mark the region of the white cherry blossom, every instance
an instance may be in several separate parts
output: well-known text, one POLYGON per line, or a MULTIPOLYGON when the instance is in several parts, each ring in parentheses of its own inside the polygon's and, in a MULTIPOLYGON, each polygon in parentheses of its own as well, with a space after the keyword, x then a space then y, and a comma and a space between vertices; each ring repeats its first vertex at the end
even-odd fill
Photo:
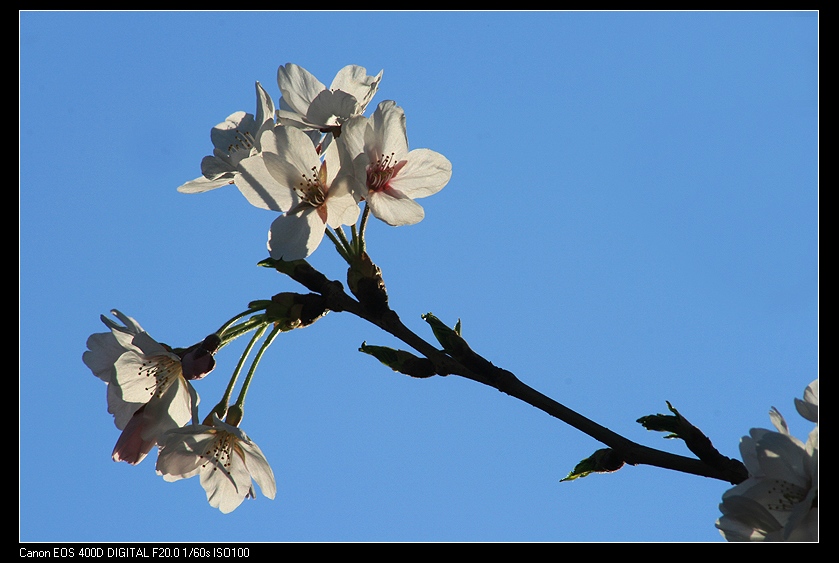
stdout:
POLYGON ((344 160, 351 163, 356 179, 363 188, 358 198, 366 200, 374 216, 393 226, 416 224, 424 218, 424 209, 414 200, 436 194, 451 180, 452 164, 442 155, 432 150, 420 148, 409 151, 404 110, 389 99, 380 103, 372 116, 368 118, 361 116, 349 120, 344 126, 339 143, 344 153, 344 160))
POLYGON ((181 359, 169 349, 149 336, 135 320, 116 310, 110 312, 121 321, 122 325, 103 315, 101 319, 111 332, 91 334, 87 342, 88 350, 83 355, 83 360, 93 373, 107 384, 108 411, 114 415, 115 424, 122 432, 111 457, 116 461, 125 461, 133 465, 142 461, 164 432, 187 423, 192 416, 192 409, 198 405, 198 397, 191 385, 183 378, 181 359))
POLYGON ((790 434, 788 426, 781 414, 773 407, 769 415, 777 431, 755 428, 741 440, 740 448, 749 476, 746 480, 724 493, 720 509, 723 514, 717 521, 716 526, 728 541, 818 541, 818 379, 805 390, 804 401, 796 400, 796 408, 806 419, 816 423, 805 444, 790 434))
POLYGON ((177 190, 183 193, 200 193, 233 183, 253 206, 275 211, 285 211, 294 203, 286 198, 287 194, 284 190, 276 189, 261 157, 260 137, 264 131, 270 129, 275 125, 273 101, 258 81, 256 85, 257 101, 256 115, 239 111, 233 113, 211 130, 211 140, 214 146, 213 154, 205 157, 201 164, 202 176, 180 186, 177 190))
POLYGON ((322 159, 309 136, 301 130, 293 127, 279 126, 264 133, 262 137, 263 155, 266 167, 276 184, 288 192, 288 197, 298 201, 296 205, 274 220, 269 230, 268 249, 272 258, 290 261, 307 257, 319 246, 327 226, 334 228, 355 223, 359 213, 358 205, 353 194, 356 190, 352 175, 341 172, 339 155, 334 143, 327 148, 322 159))
POLYGON ((260 448, 239 428, 221 421, 214 412, 211 425, 192 425, 168 431, 161 441, 156 468, 158 474, 163 476, 164 480, 171 482, 200 475, 200 482, 206 493, 209 504, 224 513, 229 513, 236 509, 246 497, 256 498, 252 480, 256 482, 266 497, 273 499, 276 494, 276 485, 273 472, 260 448))
POLYGON ((277 116, 279 123, 305 129, 314 129, 322 132, 335 131, 347 120, 354 116, 363 114, 367 106, 377 91, 383 72, 381 71, 375 76, 368 75, 365 68, 357 65, 348 65, 340 70, 328 88, 309 72, 298 65, 290 63, 279 67, 277 79, 282 96, 279 101, 277 116))

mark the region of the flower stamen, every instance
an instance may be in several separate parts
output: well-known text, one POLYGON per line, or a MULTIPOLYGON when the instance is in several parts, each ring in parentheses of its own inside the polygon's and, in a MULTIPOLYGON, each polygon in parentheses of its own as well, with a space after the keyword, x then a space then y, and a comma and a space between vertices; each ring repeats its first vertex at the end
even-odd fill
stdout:
POLYGON ((218 432, 216 437, 210 444, 205 452, 200 457, 207 460, 200 467, 205 468, 208 464, 212 463, 212 472, 221 469, 227 476, 231 476, 230 469, 232 462, 233 436, 226 432, 218 432))
POLYGON ((228 146, 228 154, 232 156, 237 153, 243 152, 247 153, 247 156, 253 156, 258 152, 255 141, 252 134, 248 131, 243 132, 238 128, 234 130, 236 134, 234 138, 236 140, 228 146))
POLYGON ((312 167, 311 178, 305 174, 301 174, 303 180, 298 183, 296 189, 301 199, 314 207, 320 207, 326 200, 327 189, 326 186, 326 161, 321 164, 320 170, 316 167, 312 167))
POLYGON ((171 385, 182 373, 181 363, 167 356, 153 356, 148 360, 143 362, 138 371, 138 376, 155 379, 145 388, 149 393, 150 397, 156 396, 161 397, 171 385))
POLYGON ((406 163, 408 161, 403 160, 395 162, 395 152, 388 155, 381 155, 376 161, 367 166, 367 189, 377 192, 387 188, 390 181, 406 163))

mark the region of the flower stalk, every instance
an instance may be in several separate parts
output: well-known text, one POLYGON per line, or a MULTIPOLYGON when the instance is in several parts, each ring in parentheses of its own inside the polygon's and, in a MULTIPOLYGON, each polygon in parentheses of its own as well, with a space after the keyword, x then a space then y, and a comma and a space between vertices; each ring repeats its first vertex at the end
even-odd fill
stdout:
POLYGON ((215 415, 222 420, 228 413, 228 405, 240 373, 247 359, 256 343, 262 336, 267 329, 268 324, 262 324, 256 331, 246 346, 231 376, 222 398, 206 417, 203 424, 208 425, 212 425, 212 417, 215 415))
MULTIPOLYGON (((245 379, 240 390, 237 400, 234 406, 236 410, 235 417, 238 418, 234 421, 228 421, 229 424, 236 426, 241 418, 244 406, 246 396, 257 367, 265 352, 272 343, 281 330, 280 325, 275 325, 260 347, 255 356, 245 379)), ((259 332, 260 337, 267 327, 262 327, 259 332)), ((254 339, 250 344, 256 343, 254 339)))

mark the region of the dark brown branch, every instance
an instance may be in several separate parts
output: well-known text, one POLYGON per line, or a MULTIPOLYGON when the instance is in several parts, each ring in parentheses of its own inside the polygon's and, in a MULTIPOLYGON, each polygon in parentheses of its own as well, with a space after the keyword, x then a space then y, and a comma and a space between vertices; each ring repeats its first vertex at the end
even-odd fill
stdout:
POLYGON ((638 444, 606 428, 539 392, 522 382, 510 371, 497 367, 465 345, 459 349, 455 358, 443 352, 420 337, 403 324, 397 314, 386 305, 383 309, 379 300, 374 306, 368 307, 345 292, 340 282, 329 279, 303 260, 298 262, 271 264, 279 271, 288 275, 311 291, 325 296, 328 309, 338 312, 346 311, 372 323, 407 344, 433 362, 438 375, 458 375, 489 386, 518 399, 568 424, 611 448, 618 458, 631 465, 649 465, 716 479, 736 484, 746 479, 747 473, 741 462, 720 456, 725 462, 720 462, 719 458, 706 461, 673 454, 638 444))

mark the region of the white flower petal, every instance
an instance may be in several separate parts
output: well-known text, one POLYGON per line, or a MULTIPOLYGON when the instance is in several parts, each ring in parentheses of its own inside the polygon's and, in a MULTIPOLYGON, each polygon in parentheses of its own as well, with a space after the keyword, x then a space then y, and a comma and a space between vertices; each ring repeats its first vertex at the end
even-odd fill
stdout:
POLYGON ((300 181, 303 175, 309 176, 313 169, 320 168, 320 160, 310 137, 300 130, 292 127, 278 126, 263 133, 261 140, 267 169, 281 185, 293 190, 300 181), (287 170, 274 170, 280 161, 289 166, 287 170))
POLYGON ((113 334, 109 333, 97 333, 93 334, 88 338, 87 343, 88 351, 83 352, 83 361, 96 376, 108 384, 116 376, 116 369, 114 365, 117 359, 125 352, 125 348, 121 346, 113 334))
POLYGON ((278 68, 277 82, 282 95, 280 103, 280 109, 293 111, 300 115, 305 115, 311 102, 326 87, 316 77, 306 70, 291 62, 278 68))
POLYGON ((805 450, 809 455, 813 456, 818 454, 819 428, 817 424, 811 431, 808 436, 808 441, 805 446, 805 450))
POLYGON ((120 389, 116 384, 108 385, 107 397, 108 405, 108 412, 114 416, 114 422, 116 427, 123 431, 134 415, 146 403, 128 402, 123 400, 120 389))
POLYGON ((136 411, 126 426, 116 444, 112 456, 115 461, 125 461, 132 465, 141 462, 151 449, 164 435, 168 431, 179 427, 187 422, 191 414, 191 403, 190 394, 187 390, 188 383, 180 378, 161 396, 156 396, 146 404, 136 411))
POLYGON ((779 411, 774 407, 772 407, 769 413, 771 421, 777 430, 781 433, 788 435, 790 434, 788 426, 785 420, 779 411))
POLYGON ((794 399, 795 406, 800 415, 811 422, 818 422, 818 393, 819 387, 818 378, 805 389, 803 401, 797 398, 794 399))
POLYGON ((439 153, 426 149, 408 150, 404 111, 390 99, 380 103, 371 118, 355 117, 344 123, 340 139, 342 169, 351 169, 356 180, 365 187, 356 199, 366 199, 374 216, 392 225, 405 225, 417 223, 424 217, 424 209, 411 199, 426 197, 440 191, 451 178, 451 163, 439 153))
POLYGON ((779 534, 783 527, 766 508, 752 499, 740 496, 736 496, 725 499, 720 508, 723 515, 717 522, 716 526, 728 541, 749 541, 762 540, 772 533, 779 534))
POLYGON ((192 425, 182 428, 173 429, 165 433, 161 440, 156 467, 156 472, 169 482, 192 477, 199 473, 205 461, 203 454, 212 443, 215 437, 212 427, 201 425, 192 425))
POLYGON ((291 261, 306 258, 318 247, 324 235, 326 226, 317 209, 302 203, 306 207, 295 213, 290 212, 275 219, 270 228, 268 240, 268 248, 271 257, 277 260, 291 261))
POLYGON ((806 497, 800 502, 793 507, 788 519, 784 528, 784 541, 804 541, 811 542, 818 541, 818 512, 814 505, 817 504, 817 488, 812 486, 806 497))
POLYGON ((406 158, 408 154, 408 145, 405 114, 403 109, 391 100, 385 100, 379 104, 369 123, 370 127, 366 139, 368 146, 368 155, 372 151, 376 156, 371 155, 373 159, 393 154, 393 160, 397 162, 406 158))
POLYGON ((324 90, 314 98, 305 115, 307 122, 321 128, 337 126, 358 113, 358 103, 355 97, 345 92, 338 90, 334 91, 330 90, 324 90))
POLYGON ((375 94, 377 90, 383 74, 382 70, 375 77, 368 75, 365 68, 357 65, 347 65, 337 73, 331 84, 330 89, 335 90, 341 90, 350 94, 357 100, 360 106, 359 111, 363 112, 365 108, 375 94))
POLYGON ((740 443, 739 447, 742 459, 750 475, 757 476, 763 476, 762 470, 757 455, 757 451, 756 444, 760 437, 769 432, 765 429, 755 428, 750 430, 750 435, 742 437, 740 443))
POLYGON ((133 336, 131 343, 132 348, 128 346, 128 349, 133 349, 138 350, 140 354, 151 356, 164 355, 168 356, 174 360, 179 361, 179 358, 160 343, 153 338, 146 332, 143 331, 133 336))
POLYGON ((144 459, 156 442, 156 437, 144 437, 146 424, 150 420, 144 416, 145 404, 132 417, 119 437, 112 453, 112 459, 117 462, 124 461, 132 465, 136 465, 144 459))
POLYGON ((327 211, 327 222, 330 227, 336 228, 342 225, 353 225, 358 218, 359 212, 359 207, 355 196, 361 189, 354 177, 348 176, 339 176, 331 185, 325 204, 327 211))
MULTIPOLYGON (((270 129, 274 124, 274 107, 273 102, 260 83, 256 81, 255 85, 257 100, 256 116, 242 111, 235 112, 227 117, 225 121, 215 126, 211 131, 211 140, 214 146, 212 155, 203 157, 201 164, 202 177, 197 178, 182 185, 177 190, 182 193, 201 193, 230 184, 238 183, 241 171, 238 166, 242 161, 259 154, 259 139, 264 129, 270 129)), ((254 205, 265 207, 258 199, 254 205)))
POLYGON ((399 226, 415 224, 424 219, 424 209, 414 201, 398 191, 393 189, 384 189, 386 190, 368 193, 367 202, 374 216, 392 226, 399 226))
POLYGON ((145 332, 136 320, 124 314, 118 310, 112 308, 111 314, 117 317, 123 324, 121 325, 103 315, 99 316, 103 323, 111 329, 120 332, 122 332, 134 335, 145 332))
POLYGON ((202 176, 185 183, 177 188, 177 192, 190 194, 197 193, 202 193, 228 185, 233 183, 233 174, 231 173, 229 177, 222 177, 212 180, 202 176))
POLYGON ((245 459, 248 471, 259 486, 262 492, 267 498, 274 499, 276 494, 276 484, 274 475, 272 470, 260 448, 252 441, 240 442, 240 445, 246 454, 245 459))
POLYGON ((769 432, 758 441, 757 448, 758 459, 764 475, 768 478, 782 480, 801 487, 808 487, 808 483, 805 474, 805 452, 803 444, 795 438, 783 434, 769 432))
POLYGON ((236 171, 236 164, 232 163, 226 149, 222 150, 214 147, 212 155, 205 156, 202 160, 200 166, 202 175, 208 180, 217 181, 227 180, 231 182, 235 179, 236 171))
POLYGON ((338 175, 345 175, 349 173, 349 169, 343 170, 341 166, 342 162, 341 151, 339 148, 337 143, 329 143, 321 152, 323 164, 326 166, 326 185, 330 187, 332 183, 338 175))
POLYGON ((369 158, 365 150, 365 136, 368 129, 368 119, 362 116, 357 116, 352 118, 343 124, 341 136, 336 143, 339 149, 341 166, 346 171, 353 170, 353 174, 364 184, 366 180, 366 167, 369 162, 369 158))
POLYGON ((240 441, 250 441, 249 437, 245 433, 241 428, 228 424, 220 419, 214 411, 212 414, 212 421, 213 427, 232 435, 240 441))
POLYGON ((206 469, 200 472, 200 483, 205 490, 209 504, 215 508, 219 508, 221 512, 226 514, 231 512, 240 505, 249 491, 250 483, 250 477, 243 463, 239 461, 232 461, 228 468, 223 466, 213 459, 208 464, 206 469))
POLYGON ((452 167, 450 161, 437 152, 426 149, 415 149, 408 154, 407 163, 391 180, 390 185, 412 199, 423 198, 437 193, 449 182, 452 172, 452 167))
MULTIPOLYGON (((242 160, 239 164, 239 174, 236 179, 236 185, 240 191, 252 205, 264 209, 281 212, 290 209, 298 200, 295 194, 288 186, 280 184, 269 171, 264 158, 265 154, 261 154, 242 160)), ((270 155, 271 158, 276 158, 276 155, 270 155)))
POLYGON ((283 126, 302 129, 300 130, 312 130, 313 126, 303 117, 300 116, 297 112, 283 109, 277 109, 277 122, 283 126))
POLYGON ((255 137, 258 142, 261 135, 261 130, 267 127, 269 128, 273 125, 273 121, 275 112, 273 101, 267 92, 258 81, 255 84, 257 96, 257 112, 255 117, 255 121, 259 128, 255 137))
POLYGON ((326 129, 338 126, 353 116, 362 114, 378 88, 382 73, 374 77, 368 76, 364 68, 354 65, 349 65, 340 70, 328 89, 310 73, 296 65, 290 63, 279 68, 277 80, 282 94, 277 114, 278 121, 285 125, 307 129, 326 129))

